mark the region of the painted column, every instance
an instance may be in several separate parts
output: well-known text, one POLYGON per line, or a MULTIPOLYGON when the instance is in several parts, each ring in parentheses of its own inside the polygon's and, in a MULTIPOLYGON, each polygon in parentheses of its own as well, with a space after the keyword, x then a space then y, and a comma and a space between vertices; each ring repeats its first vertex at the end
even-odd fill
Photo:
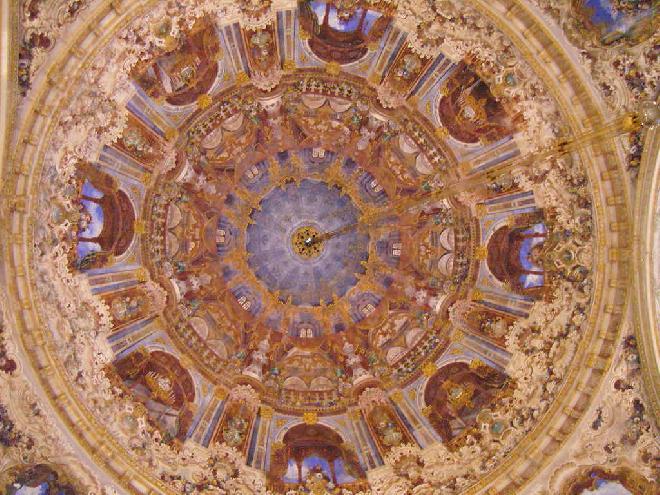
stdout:
POLYGON ((404 444, 409 444, 418 445, 412 433, 397 413, 385 392, 381 389, 377 388, 368 388, 361 393, 359 400, 359 405, 370 433, 382 458, 394 447, 404 444))
POLYGON ((403 422, 412 432, 420 447, 424 448, 429 445, 439 440, 428 423, 423 414, 415 404, 410 401, 408 396, 401 390, 395 390, 390 394, 390 398, 394 404, 394 408, 402 417, 403 422))
POLYGON ((250 447, 248 451, 247 460, 248 464, 257 469, 266 470, 266 464, 268 452, 268 443, 270 435, 273 414, 274 412, 271 407, 262 405, 259 410, 258 421, 258 426, 253 429, 252 439, 250 447))
POLYGON ((212 434, 220 419, 228 393, 223 389, 216 389, 207 405, 203 410, 199 412, 199 416, 193 424, 189 432, 189 436, 195 442, 204 446, 208 446, 210 442, 212 434))
POLYGON ((255 390, 250 385, 237 385, 230 392, 225 405, 220 422, 213 435, 213 442, 225 443, 245 455, 247 454, 249 448, 253 430, 257 427, 259 423, 257 413, 259 406, 259 398, 255 390))
POLYGON ((362 460, 363 468, 367 471, 382 465, 382 459, 379 454, 374 440, 371 436, 361 411, 359 408, 352 408, 348 410, 347 415, 350 420, 351 427, 353 431, 353 435, 356 440, 356 450, 362 460))

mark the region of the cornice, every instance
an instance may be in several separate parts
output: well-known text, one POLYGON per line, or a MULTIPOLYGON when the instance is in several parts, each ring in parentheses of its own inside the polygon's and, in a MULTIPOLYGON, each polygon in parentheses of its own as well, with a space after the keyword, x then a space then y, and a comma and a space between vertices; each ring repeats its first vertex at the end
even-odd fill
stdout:
POLYGON ((660 130, 657 126, 648 130, 645 140, 639 174, 637 178, 637 188, 635 202, 635 219, 633 241, 633 259, 634 269, 633 298, 634 324, 642 365, 644 385, 647 398, 656 420, 660 423, 660 341, 659 324, 654 292, 659 289, 656 284, 660 281, 654 279, 655 265, 659 264, 660 246, 654 244, 657 230, 658 203, 660 199, 660 130))
POLYGON ((19 44, 19 21, 18 2, 11 0, 0 0, 0 178, 8 167, 13 131, 15 127, 15 112, 18 98, 17 75, 17 52, 19 44))

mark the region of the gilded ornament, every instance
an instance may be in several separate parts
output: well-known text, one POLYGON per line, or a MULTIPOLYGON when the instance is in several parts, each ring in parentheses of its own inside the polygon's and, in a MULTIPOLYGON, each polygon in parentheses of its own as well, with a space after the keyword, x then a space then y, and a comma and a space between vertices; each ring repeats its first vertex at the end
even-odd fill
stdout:
POLYGON ((176 139, 178 132, 176 128, 170 128, 165 131, 165 139, 169 141, 172 141, 176 139))
POLYGON ((349 418, 354 421, 359 421, 362 417, 362 413, 360 409, 352 409, 348 411, 349 417, 349 418))
POLYGON ((291 72, 296 70, 296 65, 295 61, 288 59, 284 61, 283 68, 286 71, 291 72))
POLYGON ((163 45, 166 51, 171 51, 177 48, 178 43, 177 39, 170 35, 167 35, 164 39, 163 45))
POLYGON ((459 167, 460 171, 465 175, 469 174, 472 170, 473 168, 473 164, 468 161, 467 161, 459 163, 459 167))
POLYGON ((207 94, 203 94, 198 96, 196 104, 198 109, 203 110, 207 108, 211 105, 213 100, 211 96, 207 94))
POLYGON ((624 117, 622 125, 624 131, 629 132, 633 132, 638 130, 641 126, 641 120, 638 115, 631 113, 624 117))
POLYGON ((472 399, 475 388, 474 384, 470 383, 466 384, 467 385, 458 384, 450 380, 446 380, 442 385, 442 389, 446 391, 449 402, 457 409, 464 407, 472 407, 472 399))
POLYGON ((339 75, 341 71, 341 67, 339 63, 335 62, 330 62, 325 65, 325 71, 330 75, 335 76, 339 75))
POLYGON ((173 404, 175 399, 172 387, 173 381, 170 376, 166 376, 156 372, 151 371, 145 376, 145 380, 149 388, 154 399, 169 405, 173 404))
POLYGON ((475 250, 475 256, 477 260, 485 260, 487 257, 488 252, 487 251, 487 247, 485 246, 478 246, 475 250))
POLYGON ((422 367, 422 371, 424 375, 428 377, 432 376, 437 372, 438 368, 436 363, 434 362, 426 362, 422 367))
POLYGON ((313 425, 318 423, 318 413, 315 411, 308 411, 303 413, 303 422, 308 425, 313 425))
POLYGON ((237 85, 241 85, 247 83, 250 79, 247 73, 243 71, 239 71, 235 76, 235 81, 237 85))
POLYGON ((407 103, 411 108, 415 109, 419 106, 420 100, 418 96, 412 96, 408 98, 407 99, 407 103))
POLYGON ((470 360, 470 369, 477 369, 486 366, 484 362, 481 360, 477 358, 470 360))
POLYGON ((392 399, 394 401, 398 403, 402 401, 403 401, 403 394, 401 390, 397 390, 390 394, 390 396, 392 399))
POLYGON ((368 76, 367 80, 370 84, 375 85, 373 86, 380 84, 381 79, 382 75, 377 72, 373 72, 368 76))
POLYGON ((261 405, 260 410, 260 414, 262 418, 266 420, 270 420, 273 417, 274 411, 271 407, 261 405))
POLYGON ((478 218, 482 218, 486 216, 488 210, 487 209, 487 205, 483 204, 484 203, 480 203, 476 205, 475 209, 475 213, 478 218))
POLYGON ((138 235, 142 235, 146 233, 146 226, 143 221, 139 220, 135 220, 133 228, 134 228, 134 232, 138 235))

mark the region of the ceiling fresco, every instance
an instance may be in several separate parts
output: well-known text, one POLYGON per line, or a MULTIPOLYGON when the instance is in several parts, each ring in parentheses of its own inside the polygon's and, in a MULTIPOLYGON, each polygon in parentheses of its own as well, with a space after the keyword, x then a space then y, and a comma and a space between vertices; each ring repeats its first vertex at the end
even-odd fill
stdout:
POLYGON ((629 204, 639 176, 654 160, 649 148, 658 119, 653 63, 657 59, 656 5, 651 2, 521 2, 504 13, 484 2, 278 1, 110 2, 104 11, 94 2, 21 2, 15 87, 20 106, 41 105, 34 114, 53 119, 20 140, 3 213, 7 218, 3 257, 8 298, 0 304, 0 389, 0 460, 0 486, 8 495, 51 494, 431 495, 440 494, 656 494, 659 456, 655 402, 644 370, 652 351, 629 302, 632 238, 629 204), (71 47, 73 63, 50 67, 60 44, 84 32, 96 41, 71 47), (548 52, 520 42, 519 30, 534 38, 549 35, 544 23, 562 27, 548 52), (85 21, 102 12, 85 32, 85 21))

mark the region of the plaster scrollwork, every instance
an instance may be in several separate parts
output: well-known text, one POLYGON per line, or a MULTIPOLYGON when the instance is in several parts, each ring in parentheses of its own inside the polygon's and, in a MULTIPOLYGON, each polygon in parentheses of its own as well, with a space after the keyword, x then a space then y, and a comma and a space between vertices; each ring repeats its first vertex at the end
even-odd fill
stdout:
MULTIPOLYGON (((564 375, 573 359, 582 330, 587 323, 585 312, 591 298, 591 284, 588 277, 578 281, 565 271, 566 280, 558 284, 552 299, 548 301, 537 302, 526 319, 517 321, 503 330, 506 334, 506 348, 512 355, 507 367, 507 373, 516 385, 513 394, 504 400, 505 407, 483 417, 481 441, 468 441, 458 455, 439 445, 433 459, 444 459, 434 468, 428 467, 428 479, 433 481, 434 486, 457 490, 470 484, 470 476, 488 469, 488 465, 518 442, 520 437, 548 408, 554 395, 559 391, 564 375), (470 466, 471 474, 459 473, 450 468, 461 464, 470 466), (497 429, 491 427, 495 424, 499 425, 497 429)), ((583 190, 569 198, 550 194, 546 199, 544 207, 551 208, 555 216, 558 231, 571 228, 577 238, 590 238, 591 228, 589 208, 590 202, 585 189, 578 186, 585 179, 579 174, 572 176, 568 174, 550 177, 551 188, 564 191, 571 189, 574 193, 583 190), (569 217, 567 208, 576 208, 577 204, 586 209, 586 221, 577 226, 569 217)), ((461 316, 470 306, 460 302, 450 309, 450 317, 460 325, 462 320, 461 316)), ((579 248, 589 254, 592 248, 590 244, 578 241, 579 248)), ((586 267, 590 256, 585 254, 582 259, 586 267)), ((534 190, 534 183, 530 180, 527 185, 534 190)), ((562 252, 561 243, 555 248, 562 252)), ((578 249, 574 244, 570 249, 578 249)))
MULTIPOLYGON (((170 462, 171 457, 178 455, 168 447, 163 447, 144 421, 144 412, 133 406, 127 398, 117 400, 117 391, 105 375, 104 368, 113 355, 105 339, 111 326, 109 310, 100 300, 92 295, 85 277, 71 274, 68 269, 66 255, 76 209, 71 185, 76 163, 98 153, 101 143, 111 142, 119 136, 126 123, 126 116, 119 103, 127 98, 130 92, 128 74, 132 66, 143 57, 151 56, 163 43, 149 30, 152 24, 167 13, 166 5, 152 11, 140 25, 127 28, 106 47, 87 73, 74 104, 62 115, 44 164, 40 200, 44 206, 35 236, 35 255, 42 316, 57 342, 57 351, 81 399, 93 408, 98 419, 108 425, 110 433, 143 462, 151 466, 186 466, 192 457, 181 454, 179 462, 170 462)), ((190 9, 181 13, 180 22, 185 24, 202 12, 190 9)), ((232 482, 243 493, 247 493, 240 476, 232 482)), ((162 300, 162 289, 150 286, 157 300, 162 300)))
MULTIPOLYGON (((0 369, 0 486, 5 486, 13 481, 9 478, 13 472, 32 465, 45 464, 61 467, 69 476, 75 479, 74 483, 82 490, 91 495, 101 495, 111 488, 103 485, 87 467, 83 465, 48 413, 48 409, 43 406, 42 402, 36 395, 19 367, 14 370, 0 369)), ((18 359, 15 348, 6 337, 7 329, 4 310, 0 305, 0 345, 6 352, 9 359, 18 359)))
POLYGON ((375 495, 381 495, 408 494, 413 495, 429 495, 439 493, 455 493, 467 487, 472 483, 471 476, 483 468, 482 459, 483 451, 475 446, 466 446, 455 452, 450 452, 443 444, 436 444, 423 451, 415 446, 407 444, 393 448, 384 460, 385 466, 379 470, 371 481, 375 495))
POLYGON ((240 12, 240 21, 243 26, 250 30, 262 29, 274 21, 275 15, 271 0, 239 0, 237 3, 237 7, 240 12))
POLYGON ((582 304, 578 303, 572 308, 570 302, 572 298, 573 288, 568 284, 564 284, 558 291, 556 302, 548 304, 541 304, 534 307, 525 326, 514 323, 507 338, 507 347, 513 354, 506 369, 518 385, 512 399, 512 405, 516 412, 516 416, 511 418, 518 427, 528 423, 539 416, 549 405, 550 397, 557 392, 565 371, 574 355, 580 326, 586 322, 582 312, 586 298, 582 295, 582 304), (545 382, 541 388, 531 385, 540 381, 545 382), (563 340, 558 340, 558 336, 564 336, 563 340))
POLYGON ((236 401, 245 403, 252 411, 256 411, 259 405, 260 401, 258 395, 252 386, 248 385, 238 385, 232 389, 230 393, 230 399, 236 401))
POLYGON ((482 198, 476 193, 471 192, 467 191, 463 191, 457 195, 457 198, 461 203, 470 208, 470 209, 474 214, 476 206, 480 203, 482 198))
MULTIPOLYGON (((266 494, 262 473, 245 467, 243 458, 231 448, 219 444, 208 450, 191 444, 178 451, 165 444, 145 419, 144 411, 112 384, 103 371, 113 355, 106 340, 111 324, 108 307, 92 294, 85 278, 69 273, 66 256, 77 206, 68 193, 77 162, 96 155, 103 144, 117 139, 127 122, 121 104, 132 94, 128 74, 136 62, 154 55, 164 44, 150 29, 162 15, 174 17, 172 36, 176 36, 179 26, 190 26, 197 16, 221 7, 186 5, 157 7, 136 25, 123 31, 98 57, 80 89, 76 104, 65 112, 57 128, 45 161, 35 242, 35 257, 42 317, 53 337, 77 394, 107 426, 110 434, 144 466, 155 469, 167 486, 177 491, 194 492, 199 484, 208 487, 209 493, 266 494)), ((478 476, 491 470, 547 409, 575 353, 586 315, 591 290, 589 276, 582 271, 583 277, 575 279, 567 272, 565 280, 559 283, 551 302, 536 302, 529 317, 507 328, 506 348, 512 355, 508 370, 516 392, 502 400, 497 411, 480 421, 481 436, 468 436, 464 445, 454 452, 439 444, 422 453, 412 445, 400 446, 388 456, 383 476, 375 478, 374 493, 399 494, 455 493, 472 484, 478 476), (504 433, 489 428, 495 419, 505 425, 504 433)), ((572 232, 558 247, 580 250, 579 267, 586 271, 591 259, 591 205, 584 177, 565 162, 556 169, 549 166, 530 176, 521 176, 517 181, 523 190, 532 190, 544 208, 552 210, 556 232, 572 232), (546 189, 538 186, 541 177, 551 185, 546 189), (576 219, 575 211, 583 215, 576 219)), ((535 113, 524 115, 531 130, 536 144, 553 135, 554 110, 534 81, 510 91, 519 106, 530 98, 537 99, 529 108, 543 107, 551 117, 547 129, 545 119, 535 113)), ((368 373, 352 345, 343 348, 356 381, 368 373)), ((259 398, 249 386, 238 386, 229 395, 257 407, 259 398)), ((162 287, 146 284, 155 301, 163 301, 165 296, 162 287)), ((385 400, 380 394, 364 392, 364 402, 385 400)), ((464 58, 470 48, 459 45, 452 52, 464 58)), ((499 61, 486 52, 482 58, 493 68, 499 61)), ((460 15, 440 2, 452 20, 460 15)), ((173 150, 162 171, 167 171, 174 163, 173 150)), ((479 32, 494 33, 479 23, 479 32)), ((452 314, 460 318, 459 308, 452 314)), ((469 198, 475 205, 479 198, 469 198)))
POLYGON ((569 252, 580 262, 576 265, 562 265, 554 258, 564 280, 559 284, 552 302, 537 303, 526 320, 514 322, 507 336, 507 349, 513 354, 506 370, 519 386, 512 399, 520 415, 516 420, 525 423, 527 414, 536 417, 549 405, 549 397, 555 393, 574 355, 581 330, 587 323, 586 311, 591 297, 591 279, 583 276, 585 268, 591 265, 593 247, 589 240, 592 234, 590 198, 579 191, 585 191, 585 178, 564 162, 559 162, 545 177, 548 188, 538 188, 522 174, 515 179, 522 184, 528 184, 544 207, 551 207, 560 232, 572 232, 571 236, 558 242, 554 249, 556 253, 569 252), (545 385, 532 391, 529 385, 540 380, 545 385))
POLYGON ((171 484, 174 489, 184 493, 191 493, 194 488, 201 485, 207 487, 206 493, 221 495, 236 493, 242 495, 266 494, 265 481, 262 473, 246 466, 239 453, 235 450, 224 445, 216 445, 211 448, 204 448, 198 445, 190 444, 185 445, 181 452, 175 453, 161 444, 156 447, 160 464, 161 474, 171 484))
MULTIPOLYGON (((636 40, 626 39, 609 42, 600 41, 594 28, 589 28, 583 17, 587 15, 569 4, 555 0, 534 0, 533 3, 558 25, 564 32, 568 41, 575 47, 579 54, 579 58, 586 70, 590 72, 597 82, 605 100, 614 110, 623 111, 633 110, 636 102, 647 99, 652 99, 656 87, 657 71, 653 68, 657 55, 654 55, 654 47, 657 43, 657 34, 636 40)), ((628 27, 632 29, 634 23, 630 22, 628 27)))
MULTIPOLYGON (((657 23, 658 14, 657 7, 639 2, 630 7, 635 15, 616 26, 606 35, 598 33, 599 26, 593 24, 587 7, 554 0, 533 0, 533 4, 547 17, 549 22, 554 23, 564 32, 566 42, 575 50, 577 59, 584 69, 593 79, 596 87, 607 107, 616 113, 635 111, 640 107, 657 100, 657 55, 658 33, 652 29, 657 23), (620 35, 618 39, 613 34, 620 35), (647 26, 643 27, 645 21, 647 26)), ((632 179, 636 178, 640 162, 641 151, 642 131, 637 131, 630 134, 622 141, 628 157, 628 168, 632 179)), ((615 16, 626 10, 615 2, 609 8, 605 2, 603 8, 610 9, 615 16)))
POLYGON ((173 143, 168 143, 165 148, 164 153, 163 159, 158 162, 155 167, 153 172, 154 176, 165 174, 169 171, 175 168, 176 164, 176 151, 175 147, 173 143))
POLYGON ((409 444, 403 444, 393 448, 384 459, 385 466, 381 469, 379 473, 372 481, 375 495, 392 495, 396 493, 415 493, 415 495, 429 495, 433 493, 433 487, 423 481, 423 471, 425 466, 425 462, 422 456, 422 451, 416 446, 409 444))
POLYGON ((619 345, 617 356, 611 375, 604 385, 604 397, 595 409, 589 430, 581 432, 580 439, 584 446, 578 459, 584 456, 592 463, 613 464, 626 460, 635 465, 641 473, 650 478, 654 475, 651 458, 658 453, 657 431, 653 420, 644 406, 644 393, 642 388, 640 363, 636 340, 633 335, 625 335, 619 345))
POLYGON ((163 310, 165 306, 167 294, 165 290, 157 283, 152 281, 145 282, 145 290, 150 298, 153 309, 155 312, 159 312, 163 310))
POLYGON ((433 3, 411 0, 397 3, 399 16, 404 16, 405 22, 410 28, 410 44, 414 51, 423 56, 436 56, 441 53, 456 62, 467 59, 492 90, 494 95, 507 106, 512 113, 521 117, 524 122, 517 143, 524 152, 532 151, 551 142, 559 130, 560 119, 557 108, 536 74, 520 55, 507 37, 467 3, 460 0, 438 0, 433 3))
POLYGON ((389 86, 385 85, 379 85, 377 88, 378 99, 384 108, 396 108, 402 106, 405 102, 405 96, 393 90, 389 86))
POLYGON ((24 97, 31 86, 31 81, 48 56, 62 33, 91 3, 87 0, 60 0, 49 2, 47 6, 37 0, 21 2, 21 18, 20 47, 18 61, 18 84, 24 97))
MULTIPOLYGON (((186 451, 177 453, 162 443, 160 437, 145 422, 143 414, 126 396, 117 401, 116 392, 102 370, 108 361, 106 337, 109 323, 107 308, 96 302, 83 279, 66 274, 65 247, 61 240, 47 237, 49 232, 45 230, 37 234, 41 293, 45 314, 68 315, 68 320, 53 316, 48 322, 53 333, 58 335, 59 347, 73 382, 79 386, 79 392, 86 402, 95 406, 99 418, 105 418, 112 435, 127 447, 142 463, 160 470, 162 478, 175 488, 192 483, 201 476, 204 456, 186 451), (74 290, 85 294, 82 305, 72 305, 74 290), (96 319, 89 319, 89 308, 93 308, 96 319), (59 273, 48 267, 58 267, 59 273), (69 285, 62 287, 62 279, 69 285), (122 421, 109 421, 114 417, 122 421)), ((511 427, 508 435, 494 435, 483 422, 484 433, 480 441, 473 437, 468 437, 464 446, 454 453, 441 446, 434 447, 432 461, 422 463, 419 477, 424 479, 428 490, 440 488, 452 492, 458 491, 474 482, 477 476, 490 470, 497 462, 531 426, 548 404, 553 392, 551 383, 559 383, 560 371, 552 377, 547 374, 548 361, 562 355, 565 359, 554 364, 558 370, 570 362, 581 321, 577 317, 573 332, 565 333, 562 348, 552 343, 575 310, 571 308, 572 300, 568 296, 572 288, 567 284, 561 288, 553 303, 537 303, 531 317, 512 329, 507 344, 513 355, 512 361, 520 366, 512 366, 511 377, 521 385, 516 395, 503 401, 502 407, 510 412, 501 414, 501 420, 511 427), (542 376, 549 384, 545 390, 538 391, 535 385, 542 376)), ((416 486, 415 493, 422 493, 419 482, 396 477, 382 482, 384 493, 400 493, 406 487, 416 486)), ((255 392, 249 387, 243 386, 232 389, 232 397, 256 405, 255 392)), ((352 346, 347 344, 345 350, 349 362, 358 372, 353 374, 359 378, 365 373, 352 346)), ((242 474, 229 480, 217 481, 219 487, 233 487, 246 477, 242 474)), ((61 176, 50 177, 54 184, 52 194, 66 189, 61 176)), ((239 488, 253 491, 244 493, 262 493, 256 480, 251 486, 239 488)), ((547 207, 557 207, 557 198, 550 196, 547 207)), ((232 458, 233 454, 223 451, 221 458, 232 458)), ((52 216, 54 210, 45 207, 44 214, 52 216)), ((65 224, 61 232, 66 233, 67 229, 65 224)))
POLYGON ((654 461, 660 452, 657 427, 651 412, 646 409, 641 377, 640 361, 635 336, 628 334, 622 337, 616 349, 613 366, 604 381, 599 394, 599 399, 590 408, 583 420, 584 424, 568 449, 571 454, 571 461, 557 464, 553 469, 548 481, 547 493, 555 493, 561 489, 571 474, 583 468, 597 466, 603 469, 615 470, 623 466, 633 468, 636 473, 650 480, 654 478, 654 461))
MULTIPOLYGON (((506 339, 506 349, 512 354, 506 371, 515 386, 512 394, 501 399, 501 405, 480 415, 479 435, 469 436, 458 450, 451 450, 441 443, 426 449, 419 463, 420 480, 413 480, 409 474, 398 475, 396 469, 384 470, 378 475, 376 493, 424 493, 424 490, 439 489, 444 493, 460 492, 497 464, 497 460, 513 447, 549 407, 553 396, 559 392, 564 377, 575 355, 580 337, 587 321, 585 312, 591 299, 591 284, 589 276, 576 278, 574 268, 558 270, 565 279, 557 284, 553 297, 548 300, 536 302, 527 318, 516 322, 503 329, 506 339)), ((543 207, 552 211, 556 232, 572 231, 572 235, 555 245, 557 252, 573 251, 581 261, 583 271, 591 262, 591 224, 590 199, 586 189, 584 176, 571 167, 569 162, 556 165, 557 173, 550 173, 543 167, 535 171, 549 182, 549 191, 542 196, 543 207), (568 213, 572 211, 584 211, 581 221, 575 221, 576 216, 568 213)), ((460 328, 473 303, 458 301, 449 310, 451 321, 460 328)), ((518 177, 521 187, 536 191, 538 178, 533 173, 518 177)), ((412 473, 411 469, 399 469, 399 472, 412 473)), ((399 461, 389 461, 390 468, 399 461)))

